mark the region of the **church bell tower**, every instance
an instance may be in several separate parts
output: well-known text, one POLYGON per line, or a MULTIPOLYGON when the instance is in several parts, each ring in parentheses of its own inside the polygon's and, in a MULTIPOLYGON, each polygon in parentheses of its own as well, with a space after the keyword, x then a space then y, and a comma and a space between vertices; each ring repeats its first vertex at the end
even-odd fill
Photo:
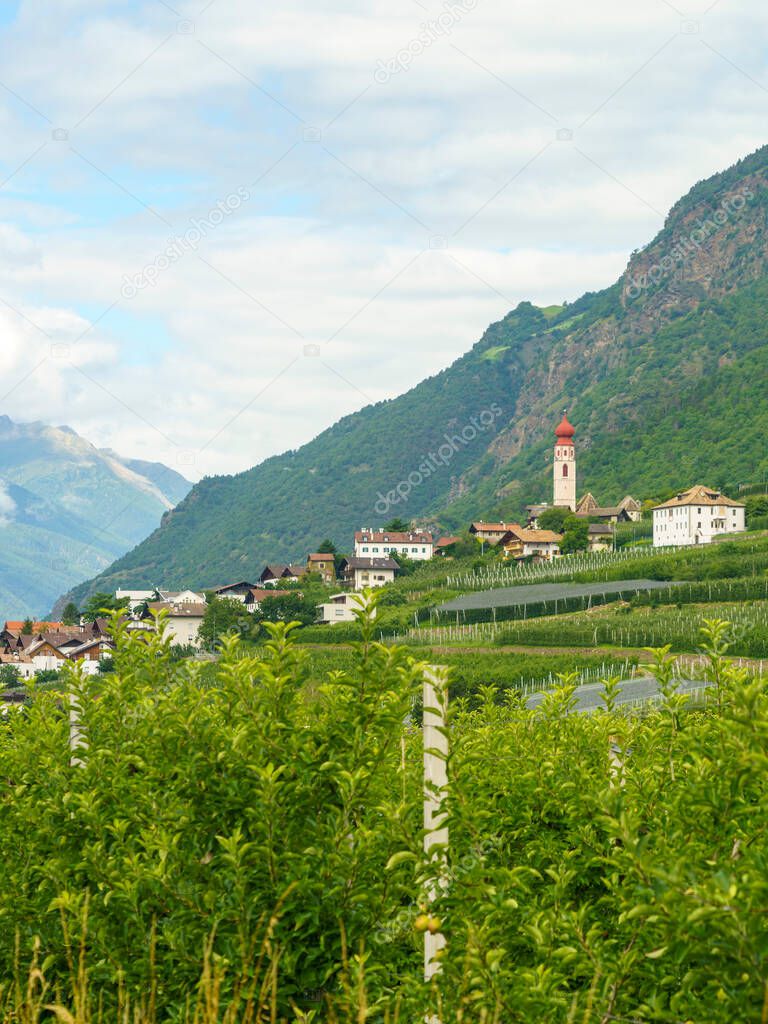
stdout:
POLYGON ((573 440, 575 430, 564 412, 562 420, 556 429, 556 440, 554 448, 554 506, 567 507, 574 511, 576 507, 576 475, 575 448, 573 440))

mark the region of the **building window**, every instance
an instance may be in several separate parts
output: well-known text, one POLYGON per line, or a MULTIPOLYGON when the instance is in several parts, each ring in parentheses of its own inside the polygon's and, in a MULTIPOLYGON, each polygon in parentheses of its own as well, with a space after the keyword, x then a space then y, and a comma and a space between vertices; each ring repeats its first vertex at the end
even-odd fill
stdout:
POLYGON ((563 474, 562 474, 564 478, 568 477, 568 465, 564 463, 563 468, 563 474))

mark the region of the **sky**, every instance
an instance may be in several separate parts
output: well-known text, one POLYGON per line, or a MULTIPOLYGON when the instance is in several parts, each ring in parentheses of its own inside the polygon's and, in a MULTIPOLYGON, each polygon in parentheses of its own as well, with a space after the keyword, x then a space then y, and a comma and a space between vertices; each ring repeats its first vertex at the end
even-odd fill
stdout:
POLYGON ((666 0, 324 0, 255 4, 250 0, 21 0, 0 4, 0 414, 70 426, 97 445, 172 466, 190 478, 238 471, 304 443, 347 413, 397 395, 453 362, 522 299, 546 306, 607 286, 621 274, 631 251, 651 241, 670 206, 696 182, 766 143, 768 9, 763 0, 704 0, 694 9, 666 0))

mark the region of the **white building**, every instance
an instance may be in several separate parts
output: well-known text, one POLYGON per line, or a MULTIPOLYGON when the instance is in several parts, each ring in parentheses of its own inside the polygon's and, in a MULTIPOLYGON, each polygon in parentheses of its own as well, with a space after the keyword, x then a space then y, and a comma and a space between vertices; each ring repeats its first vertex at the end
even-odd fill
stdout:
MULTIPOLYGON (((328 601, 318 606, 318 623, 329 624, 340 622, 352 622, 356 620, 356 613, 360 611, 363 606, 363 602, 360 595, 348 592, 341 592, 330 597, 328 601)), ((375 617, 376 610, 372 610, 375 617)))
POLYGON ((133 614, 146 603, 156 600, 158 592, 154 590, 138 590, 119 589, 115 591, 115 599, 118 601, 127 599, 129 611, 133 614))
POLYGON ((557 507, 566 507, 575 512, 576 506, 576 471, 575 448, 573 440, 575 429, 570 423, 565 412, 562 421, 555 430, 556 440, 554 448, 554 489, 553 504, 557 507))
POLYGON ((141 590, 128 590, 118 589, 115 593, 116 600, 128 599, 128 607, 132 614, 144 605, 158 600, 180 604, 197 604, 205 602, 205 595, 190 590, 178 591, 171 591, 163 589, 141 590))
POLYGON ((388 557, 357 557, 343 560, 341 568, 343 578, 356 592, 369 588, 384 586, 394 580, 398 565, 394 560, 388 557))
POLYGON ((434 552, 434 543, 432 534, 420 531, 410 532, 400 532, 366 529, 355 532, 354 543, 354 555, 359 558, 381 557, 396 552, 414 560, 426 560, 432 557, 434 552))
POLYGON ((609 550, 613 547, 614 539, 614 529, 612 525, 608 524, 589 524, 588 529, 588 551, 593 552, 609 550))
POLYGON ((710 543, 716 537, 745 530, 745 505, 731 499, 717 491, 698 485, 653 508, 653 546, 681 546, 710 543))
MULTIPOLYGON (((194 603, 190 602, 176 603, 162 601, 149 603, 149 612, 154 614, 165 613, 165 621, 167 630, 173 644, 199 646, 198 631, 203 621, 207 607, 205 603, 194 603)), ((144 624, 152 621, 145 619, 144 624)))

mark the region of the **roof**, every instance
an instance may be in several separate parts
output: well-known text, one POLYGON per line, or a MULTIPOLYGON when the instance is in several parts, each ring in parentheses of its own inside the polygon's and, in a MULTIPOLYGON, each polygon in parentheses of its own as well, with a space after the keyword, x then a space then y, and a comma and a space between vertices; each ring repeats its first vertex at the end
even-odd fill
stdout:
POLYGON ((599 506, 593 495, 588 491, 578 502, 576 508, 576 515, 582 514, 610 516, 617 515, 626 510, 639 511, 642 507, 640 503, 630 495, 626 495, 617 506, 599 506))
POLYGON ((287 566, 279 563, 267 564, 261 574, 260 579, 269 574, 275 577, 280 578, 286 570, 287 566))
POLYGON ((266 598, 272 598, 282 593, 295 593, 295 591, 284 591, 273 587, 267 588, 263 588, 251 587, 250 594, 257 603, 266 598))
POLYGON ((587 492, 578 502, 576 507, 576 511, 580 511, 588 509, 593 509, 598 507, 597 502, 591 492, 587 492))
POLYGON ((382 530, 376 531, 364 529, 355 533, 355 542, 370 543, 393 543, 406 544, 410 543, 433 544, 433 537, 431 533, 420 531, 403 532, 382 530))
POLYGON ((516 526, 508 531, 509 537, 514 537, 525 543, 542 543, 559 544, 562 540, 562 535, 556 533, 550 530, 537 530, 524 528, 516 526))
POLYGON ((629 519, 626 507, 622 506, 618 506, 600 507, 596 506, 578 510, 573 514, 580 518, 595 517, 601 518, 620 517, 624 514, 629 519))
POLYGON ((333 561, 334 557, 333 553, 329 552, 324 553, 312 553, 308 555, 308 561, 333 561))
POLYGON ((104 637, 93 638, 87 641, 75 648, 66 652, 68 658, 74 658, 88 650, 96 646, 100 648, 103 643, 113 648, 115 647, 114 641, 104 637))
POLYGON ((588 524, 588 533, 591 535, 613 535, 613 529, 611 525, 605 524, 588 524))
POLYGON ((148 606, 149 611, 154 613, 167 612, 170 617, 181 618, 203 618, 205 614, 207 606, 203 603, 196 604, 192 603, 173 604, 169 602, 150 602, 148 606))
POLYGON ((654 506, 654 510, 666 508, 689 506, 713 506, 746 507, 743 503, 731 499, 719 492, 700 485, 696 485, 687 491, 679 493, 673 498, 661 504, 654 506))
POLYGON ((473 522, 470 527, 470 532, 488 532, 503 533, 509 530, 518 528, 518 524, 514 523, 503 523, 499 522, 493 523, 487 523, 481 521, 477 522, 473 522))
POLYGON ((457 536, 451 536, 447 537, 443 537, 438 540, 435 546, 438 548, 442 548, 450 546, 458 542, 461 538, 457 536))
POLYGON ((387 557, 378 558, 374 557, 370 558, 366 557, 354 557, 343 560, 342 567, 346 569, 386 569, 398 570, 399 566, 395 560, 387 557))
POLYGON ((287 578, 292 576, 297 577, 303 575, 306 571, 306 565, 288 565, 278 563, 266 565, 259 578, 262 581, 268 575, 274 578, 287 578))
MULTIPOLYGON (((60 630, 64 627, 62 622, 34 622, 32 632, 37 633, 47 631, 56 631, 60 630)), ((20 633, 26 620, 14 621, 8 620, 5 624, 5 629, 10 632, 15 632, 20 633)), ((72 627, 79 629, 80 627, 72 627)))
POLYGON ((227 590, 234 589, 240 587, 244 587, 247 589, 251 589, 255 587, 255 584, 245 581, 239 581, 237 582, 213 588, 213 593, 219 594, 227 590))

